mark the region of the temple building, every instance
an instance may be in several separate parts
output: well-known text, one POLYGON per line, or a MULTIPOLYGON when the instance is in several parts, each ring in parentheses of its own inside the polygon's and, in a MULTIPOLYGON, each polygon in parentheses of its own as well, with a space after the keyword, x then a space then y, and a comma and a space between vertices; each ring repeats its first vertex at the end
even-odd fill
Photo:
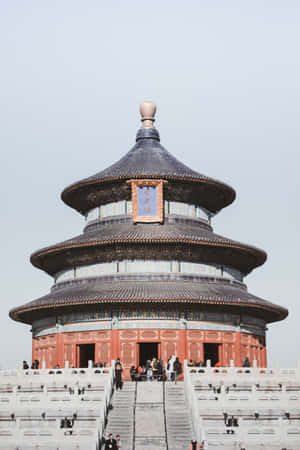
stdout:
POLYGON ((138 130, 134 147, 116 163, 92 176, 72 184, 63 191, 61 200, 84 216, 85 222, 83 233, 68 240, 37 251, 31 257, 32 264, 53 277, 54 282, 49 294, 11 310, 10 318, 32 326, 32 358, 45 361, 47 367, 64 366, 66 360, 71 366, 86 367, 89 360, 104 363, 120 357, 126 370, 155 356, 165 361, 173 354, 181 360, 210 361, 214 365, 228 366, 232 359, 238 367, 246 356, 261 367, 266 367, 266 324, 284 319, 288 313, 286 309, 249 293, 243 280, 251 271, 265 262, 267 254, 258 248, 243 244, 214 233, 212 226, 213 216, 235 200, 235 191, 229 186, 189 168, 172 156, 160 143, 160 136, 154 125, 155 105, 147 101, 141 105, 142 127, 138 130))

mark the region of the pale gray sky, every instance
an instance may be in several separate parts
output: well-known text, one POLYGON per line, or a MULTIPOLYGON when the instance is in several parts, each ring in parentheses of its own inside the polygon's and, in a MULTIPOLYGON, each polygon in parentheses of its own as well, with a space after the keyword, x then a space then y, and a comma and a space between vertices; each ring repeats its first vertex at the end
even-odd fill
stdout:
POLYGON ((194 169, 232 185, 237 191, 237 201, 218 215, 213 224, 217 233, 261 247, 269 253, 266 264, 252 273, 246 280, 250 292, 288 308, 291 315, 284 321, 270 326, 267 337, 269 365, 294 366, 299 356, 300 327, 299 322, 299 243, 300 215, 299 210, 300 72, 299 53, 300 31, 300 5, 298 0, 196 1, 82 1, 0 0, 0 146, 2 218, 1 225, 1 300, 0 328, 1 332, 0 367, 13 367, 24 358, 30 360, 31 334, 28 326, 13 322, 8 317, 9 309, 48 293, 52 279, 30 265, 29 256, 35 250, 79 234, 83 227, 84 219, 60 201, 61 190, 72 182, 93 174, 119 159, 133 144, 139 124, 138 107, 141 100, 152 100, 158 104, 157 124, 162 144, 177 157, 194 169))

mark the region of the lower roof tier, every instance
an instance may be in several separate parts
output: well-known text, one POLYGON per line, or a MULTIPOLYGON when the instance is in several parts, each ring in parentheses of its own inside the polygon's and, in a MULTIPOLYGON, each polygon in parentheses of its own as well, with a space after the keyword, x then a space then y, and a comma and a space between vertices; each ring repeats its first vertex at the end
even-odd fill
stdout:
POLYGON ((266 253, 260 249, 240 243, 213 233, 207 226, 200 226, 197 221, 168 220, 163 225, 157 224, 147 224, 141 223, 133 224, 131 220, 113 220, 104 222, 93 230, 68 240, 40 250, 34 253, 31 257, 32 264, 53 276, 62 270, 77 266, 124 259, 178 259, 191 262, 204 262, 229 265, 246 274, 250 272, 256 267, 264 263, 266 259, 266 253))
POLYGON ((48 294, 38 299, 11 310, 10 317, 15 320, 31 324, 35 320, 54 315, 71 308, 78 307, 83 310, 88 310, 90 305, 105 304, 116 304, 123 305, 150 303, 156 304, 165 303, 197 304, 200 308, 211 304, 216 310, 223 307, 264 318, 265 322, 272 322, 284 319, 289 314, 286 309, 248 293, 245 287, 240 283, 233 283, 227 280, 214 280, 202 278, 196 279, 181 279, 177 277, 150 277, 131 277, 109 277, 105 280, 93 279, 69 282, 63 287, 54 289, 48 294))

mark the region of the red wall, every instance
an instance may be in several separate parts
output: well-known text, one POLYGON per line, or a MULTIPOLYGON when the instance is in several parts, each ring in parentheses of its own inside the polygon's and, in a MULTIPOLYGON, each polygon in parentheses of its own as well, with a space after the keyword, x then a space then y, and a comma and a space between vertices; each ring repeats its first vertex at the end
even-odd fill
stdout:
POLYGON ((179 356, 180 361, 192 359, 198 361, 203 360, 203 343, 216 343, 221 344, 219 350, 220 366, 229 366, 230 360, 234 360, 236 366, 241 366, 243 360, 247 355, 251 362, 256 359, 259 367, 266 367, 266 349, 264 337, 243 333, 227 331, 187 330, 183 329, 171 330, 141 329, 114 330, 92 331, 52 334, 33 339, 32 352, 32 359, 45 360, 47 367, 51 368, 58 364, 64 368, 65 360, 69 361, 70 367, 77 365, 77 344, 95 343, 95 362, 108 362, 120 356, 126 374, 131 365, 138 365, 138 342, 159 342, 159 356, 165 363, 171 354, 179 356))

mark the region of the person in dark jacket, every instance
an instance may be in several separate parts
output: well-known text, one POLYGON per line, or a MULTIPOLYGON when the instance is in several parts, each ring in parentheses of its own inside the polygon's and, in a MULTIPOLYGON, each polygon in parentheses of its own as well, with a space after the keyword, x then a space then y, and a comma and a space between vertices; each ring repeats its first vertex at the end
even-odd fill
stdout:
POLYGON ((35 359, 33 365, 35 366, 32 368, 36 369, 39 369, 39 360, 35 359))
POLYGON ((194 439, 193 439, 190 444, 189 446, 189 450, 200 450, 198 449, 203 448, 205 447, 200 447, 200 445, 198 441, 194 439))
POLYGON ((115 364, 115 374, 116 386, 116 390, 121 389, 122 389, 122 374, 123 368, 122 370, 122 365, 119 358, 118 358, 115 364))
POLYGON ((178 357, 176 357, 176 359, 174 363, 175 380, 175 385, 179 379, 180 375, 182 372, 182 367, 181 362, 180 362, 178 357))
POLYGON ((244 359, 244 360, 242 364, 243 367, 251 367, 251 364, 249 359, 248 356, 244 359))
POLYGON ((136 381, 137 368, 136 370, 135 366, 131 366, 130 371, 131 382, 132 381, 136 381))
POLYGON ((72 428, 72 421, 66 417, 65 418, 61 420, 61 428, 72 428))
POLYGON ((117 444, 115 439, 114 439, 112 434, 109 434, 109 438, 105 441, 105 450, 116 450, 118 449, 117 444))

